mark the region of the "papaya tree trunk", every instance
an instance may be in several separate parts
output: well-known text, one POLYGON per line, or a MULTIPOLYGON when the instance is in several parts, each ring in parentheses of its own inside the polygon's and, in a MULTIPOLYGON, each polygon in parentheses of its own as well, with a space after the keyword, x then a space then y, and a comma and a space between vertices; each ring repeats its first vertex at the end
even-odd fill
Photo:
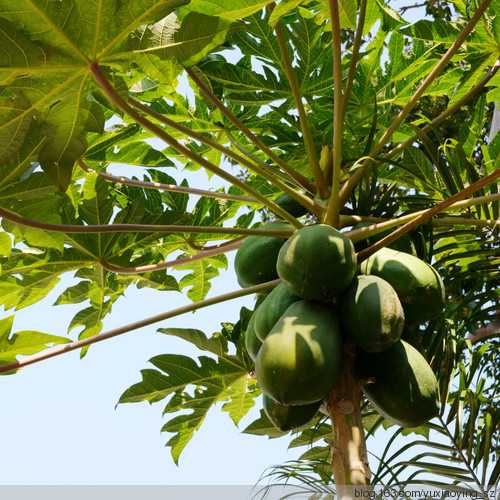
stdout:
POLYGON ((339 378, 329 397, 328 410, 332 422, 333 434, 333 440, 330 446, 331 462, 338 500, 354 498, 354 486, 369 486, 371 473, 369 468, 365 438, 360 409, 361 392, 359 383, 355 377, 354 368, 354 349, 352 345, 345 343, 339 378))

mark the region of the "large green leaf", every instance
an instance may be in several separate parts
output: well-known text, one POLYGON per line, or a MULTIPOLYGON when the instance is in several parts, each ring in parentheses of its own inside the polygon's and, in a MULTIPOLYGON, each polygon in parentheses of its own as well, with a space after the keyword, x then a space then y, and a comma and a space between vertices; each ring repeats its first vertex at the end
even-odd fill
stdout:
POLYGON ((162 430, 174 434, 167 443, 172 449, 172 455, 176 463, 182 450, 200 427, 207 413, 213 405, 221 401, 225 402, 224 408, 236 424, 253 405, 253 397, 259 393, 254 384, 248 385, 248 373, 250 369, 248 359, 239 348, 237 355, 229 354, 227 340, 219 334, 209 337, 199 330, 171 329, 160 329, 161 333, 172 335, 188 340, 202 350, 212 352, 217 358, 202 356, 196 361, 186 356, 169 354, 154 357, 150 361, 157 369, 142 370, 142 381, 129 388, 120 398, 119 403, 147 401, 153 403, 172 395, 164 410, 164 414, 183 412, 173 417, 165 424, 162 430), (188 387, 194 387, 194 396, 186 391, 188 387))
POLYGON ((90 132, 103 133, 104 115, 102 109, 90 95, 98 90, 90 65, 101 65, 107 75, 110 66, 126 71, 133 65, 159 82, 171 83, 176 76, 173 66, 175 60, 188 65, 195 63, 213 48, 223 43, 235 26, 231 20, 190 12, 181 23, 172 11, 188 0, 176 0, 121 3, 115 0, 103 0, 90 6, 84 1, 67 2, 63 6, 25 1, 20 3, 9 1, 0 4, 0 34, 2 82, 7 85, 8 97, 3 99, 2 107, 7 110, 0 121, 3 151, 1 160, 6 161, 19 150, 32 120, 36 117, 39 124, 38 137, 46 139, 37 155, 38 162, 59 189, 65 190, 70 183, 74 161, 87 150, 86 134, 90 132))

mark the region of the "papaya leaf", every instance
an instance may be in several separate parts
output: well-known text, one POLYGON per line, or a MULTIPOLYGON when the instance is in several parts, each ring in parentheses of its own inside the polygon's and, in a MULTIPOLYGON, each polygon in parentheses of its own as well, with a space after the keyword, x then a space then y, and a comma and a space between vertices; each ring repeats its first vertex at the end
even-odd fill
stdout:
POLYGON ((309 449, 300 456, 300 460, 318 460, 328 462, 329 458, 329 454, 330 454, 328 446, 316 446, 309 449))
POLYGON ((136 287, 139 289, 146 287, 152 288, 163 291, 180 291, 178 283, 176 279, 172 276, 168 275, 166 271, 153 271, 155 272, 146 273, 135 276, 136 275, 132 275, 132 277, 137 279, 136 287))
MULTIPOLYGON (((2 133, 0 137, 0 165, 11 159, 21 147, 25 140, 31 123, 32 112, 28 111, 30 106, 29 101, 22 96, 13 94, 11 95, 3 95, 0 100, 0 109, 3 111, 0 114, 0 129, 2 133)), ((2 29, 1 24, 6 21, 0 18, 0 30, 2 29)))
MULTIPOLYGON (((0 320, 0 365, 10 364, 16 361, 18 355, 30 355, 35 354, 48 348, 53 346, 71 342, 68 338, 43 333, 35 331, 23 331, 12 334, 12 330, 14 315, 0 320)), ((14 373, 11 371, 9 374, 14 373)))
POLYGON ((45 139, 37 156, 38 163, 59 189, 64 192, 70 184, 75 160, 89 147, 85 136, 89 132, 102 133, 105 119, 103 109, 91 95, 100 94, 90 70, 89 62, 99 63, 107 73, 106 65, 121 65, 125 73, 133 63, 147 71, 158 67, 155 74, 160 80, 171 81, 175 76, 170 66, 175 58, 186 64, 194 64, 210 50, 223 42, 235 27, 233 21, 210 17, 194 12, 188 14, 182 23, 178 23, 173 10, 189 0, 149 0, 138 5, 132 2, 121 4, 115 0, 107 0, 105 8, 96 4, 90 7, 84 2, 80 0, 63 7, 49 5, 39 8, 26 0, 18 4, 4 2, 0 7, 0 46, 7 48, 1 52, 4 69, 1 74, 2 82, 7 83, 7 96, 0 105, 5 109, 0 127, 4 147, 1 160, 5 161, 17 152, 32 121, 37 117, 40 124, 36 142, 45 139), (84 10, 86 22, 82 24, 79 17, 84 10), (169 60, 164 62, 160 59, 166 54, 169 60))
POLYGON ((157 369, 149 369, 141 371, 143 380, 126 390, 120 398, 119 403, 146 401, 153 403, 172 395, 164 410, 164 414, 182 412, 172 418, 163 426, 162 431, 174 433, 166 445, 171 446, 173 459, 178 464, 179 455, 201 425, 208 411, 218 402, 225 402, 224 408, 236 424, 253 405, 253 393, 258 393, 253 382, 247 387, 249 369, 247 357, 242 355, 241 351, 236 355, 229 354, 227 341, 220 333, 207 338, 200 330, 172 329, 161 329, 160 332, 170 335, 174 335, 187 340, 202 350, 216 354, 217 359, 201 355, 197 362, 189 357, 181 355, 169 354, 154 357, 150 361, 157 369), (195 389, 192 394, 185 391, 191 387, 195 389))
POLYGON ((3 232, 1 233, 0 234, 0 255, 4 256, 9 257, 10 254, 12 249, 12 241, 11 237, 7 234, 3 232))
POLYGON ((270 0, 213 0, 197 0, 196 2, 192 2, 182 8, 180 12, 190 12, 194 11, 212 16, 216 16, 227 19, 232 20, 242 19, 262 10, 264 7, 273 2, 270 0))
POLYGON ((219 269, 227 269, 227 257, 223 254, 175 266, 174 269, 181 271, 189 270, 194 272, 185 275, 179 282, 180 289, 190 287, 186 295, 194 302, 202 301, 205 298, 211 287, 210 280, 219 276, 219 269))
POLYGON ((223 404, 222 411, 227 411, 230 417, 237 426, 240 421, 255 404, 255 397, 260 393, 260 389, 256 383, 248 377, 244 379, 243 378, 231 385, 226 394, 229 401, 223 404))
POLYGON ((293 439, 289 445, 289 448, 304 446, 309 446, 318 441, 323 440, 329 444, 333 438, 331 425, 328 423, 320 423, 320 420, 327 417, 323 415, 320 415, 316 422, 310 428, 303 430, 293 439))
POLYGON ((174 163, 161 152, 155 149, 150 145, 141 141, 135 141, 126 144, 117 151, 113 150, 110 146, 104 158, 106 162, 117 164, 120 163, 128 165, 144 166, 149 167, 171 167, 175 166, 174 163))
POLYGON ((289 432, 284 432, 277 429, 274 425, 269 419, 263 409, 260 412, 260 417, 245 428, 242 432, 248 434, 252 434, 256 435, 267 436, 271 439, 281 437, 287 434, 289 432))
POLYGON ((284 0, 278 4, 274 9, 269 19, 269 25, 274 28, 277 23, 278 23, 280 18, 286 15, 298 6, 305 2, 305 0, 284 0))
MULTIPOLYGON (((356 19, 357 9, 355 4, 347 0, 342 0, 338 2, 339 21, 341 29, 356 29, 356 19)), ((321 0, 320 3, 321 11, 320 15, 321 15, 320 19, 330 19, 330 6, 328 0, 321 0)), ((329 27, 330 32, 332 27, 329 27)))
POLYGON ((224 356, 228 351, 228 343, 226 339, 223 335, 214 335, 211 337, 207 337, 201 330, 191 329, 167 328, 169 329, 162 328, 157 331, 161 333, 178 337, 191 343, 201 350, 210 352, 218 356, 224 356))

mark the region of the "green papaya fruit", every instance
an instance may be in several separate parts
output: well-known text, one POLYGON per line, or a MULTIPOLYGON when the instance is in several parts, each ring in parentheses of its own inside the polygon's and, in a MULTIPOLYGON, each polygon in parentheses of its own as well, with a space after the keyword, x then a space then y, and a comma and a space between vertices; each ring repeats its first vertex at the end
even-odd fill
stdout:
POLYGON ((390 284, 395 290, 404 309, 406 323, 424 323, 439 316, 443 312, 445 297, 445 292, 443 283, 439 275, 432 266, 412 255, 387 248, 383 248, 361 263, 360 268, 362 274, 379 276, 390 284))
POLYGON ((288 290, 288 288, 282 283, 281 283, 272 290, 256 311, 255 316, 254 328, 257 336, 263 342, 271 330, 282 315, 291 304, 301 299, 288 290))
POLYGON ((279 207, 287 211, 291 215, 296 218, 301 217, 308 213, 308 210, 302 205, 288 194, 286 193, 281 193, 274 201, 279 207))
POLYGON ((390 284, 377 276, 371 276, 359 275, 353 279, 352 283, 340 297, 339 302, 340 319, 343 332, 348 340, 368 352, 380 352, 387 349, 401 337, 404 324, 404 314, 402 306, 395 291, 390 284))
POLYGON ((245 337, 245 344, 247 352, 254 362, 262 345, 262 343, 256 334, 255 329, 255 324, 256 312, 254 312, 249 321, 246 332, 245 337))
POLYGON ((276 428, 281 431, 286 432, 290 430, 301 428, 310 423, 318 411, 322 402, 321 400, 307 405, 283 405, 275 401, 264 393, 262 402, 265 413, 276 428))
POLYGON ((403 427, 417 427, 427 422, 438 415, 439 409, 438 384, 432 369, 422 355, 413 346, 400 339, 387 350, 379 353, 367 353, 361 350, 357 351, 355 362, 356 373, 359 379, 374 379, 374 383, 363 384, 363 392, 376 410, 387 419, 394 423, 403 427))
MULTIPOLYGON (((278 278, 276 267, 276 263, 277 257, 281 248, 285 242, 285 239, 277 237, 261 236, 252 235, 246 239, 238 250, 235 257, 234 266, 238 282, 242 288, 246 288, 255 285, 267 282, 278 278)), ((282 229, 292 229, 291 223, 283 222, 276 222, 263 227, 265 228, 282 229)))
POLYGON ((264 393, 279 403, 287 405, 300 405, 314 403, 327 396, 337 380, 340 368, 341 348, 341 334, 338 319, 333 306, 318 302, 301 300, 291 304, 275 325, 264 341, 256 360, 256 377, 264 393))
POLYGON ((335 295, 339 294, 348 287, 355 275, 357 266, 356 256, 353 244, 347 237, 333 227, 323 224, 304 227, 297 231, 288 239, 279 252, 277 264, 277 271, 279 276, 291 292, 305 299, 321 301, 331 301, 335 295))
MULTIPOLYGON (((404 252, 412 255, 417 256, 417 252, 415 244, 409 233, 405 233, 393 242, 386 246, 395 250, 404 252)), ((356 242, 354 245, 357 252, 361 251, 379 241, 395 230, 394 228, 369 237, 367 239, 356 242)), ((353 226, 352 230, 358 229, 372 225, 372 222, 362 222, 353 226)))

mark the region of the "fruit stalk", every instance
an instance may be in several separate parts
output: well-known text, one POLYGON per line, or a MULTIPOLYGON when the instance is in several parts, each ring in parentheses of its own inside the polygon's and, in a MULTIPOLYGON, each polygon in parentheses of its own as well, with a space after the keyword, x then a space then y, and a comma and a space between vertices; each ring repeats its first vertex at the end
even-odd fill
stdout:
POLYGON ((332 421, 333 435, 333 440, 330 447, 332 470, 336 487, 337 498, 340 500, 354 498, 354 486, 369 486, 371 473, 369 468, 366 445, 360 410, 361 392, 359 384, 354 372, 354 347, 350 344, 344 344, 341 368, 338 381, 330 394, 328 404, 328 412, 332 421))

